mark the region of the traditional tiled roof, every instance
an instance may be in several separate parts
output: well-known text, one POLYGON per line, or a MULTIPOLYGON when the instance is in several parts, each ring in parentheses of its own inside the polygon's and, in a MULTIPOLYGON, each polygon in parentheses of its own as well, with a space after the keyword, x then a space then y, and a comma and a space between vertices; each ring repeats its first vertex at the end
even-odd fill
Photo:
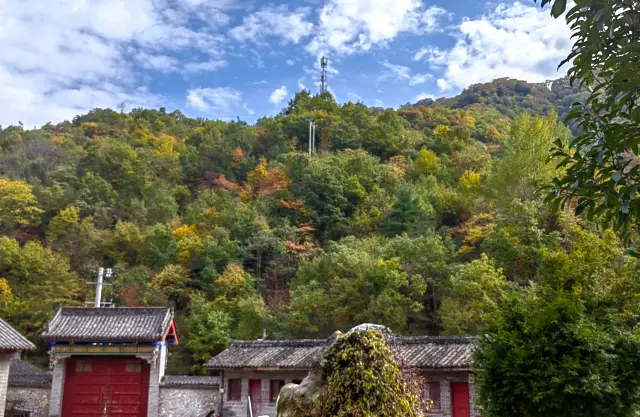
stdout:
POLYGON ((271 340, 249 341, 233 341, 227 349, 206 363, 204 368, 215 369, 238 368, 276 368, 309 370, 319 358, 321 353, 326 345, 326 340, 322 339, 313 340, 271 340))
POLYGON ((174 315, 170 308, 160 307, 132 308, 128 307, 106 308, 62 307, 57 312, 55 316, 49 324, 48 330, 43 333, 42 337, 49 341, 82 341, 86 342, 105 341, 117 342, 130 341, 160 341, 169 330, 174 315))
POLYGON ((0 318, 0 351, 15 351, 32 350, 36 349, 35 345, 4 321, 0 318))
POLYGON ((213 376, 163 376, 161 383, 161 387, 174 388, 218 388, 220 384, 219 377, 213 376))
POLYGON ((52 377, 51 373, 44 371, 25 361, 18 359, 12 359, 10 363, 9 379, 8 382, 9 386, 22 387, 36 387, 47 388, 51 386, 52 377))
MULTIPOLYGON (((294 369, 309 370, 319 360, 322 352, 329 343, 324 338, 314 340, 283 340, 235 341, 225 350, 205 364, 205 368, 214 369, 246 368, 253 369, 264 368, 294 369)), ((470 337, 437 337, 431 336, 409 337, 397 337, 392 337, 389 341, 397 359, 403 367, 409 368, 455 370, 470 370, 476 338, 470 337)))
POLYGON ((418 336, 420 337, 395 337, 392 343, 392 347, 401 366, 408 368, 431 369, 470 369, 473 357, 473 352, 478 339, 474 337, 418 336))

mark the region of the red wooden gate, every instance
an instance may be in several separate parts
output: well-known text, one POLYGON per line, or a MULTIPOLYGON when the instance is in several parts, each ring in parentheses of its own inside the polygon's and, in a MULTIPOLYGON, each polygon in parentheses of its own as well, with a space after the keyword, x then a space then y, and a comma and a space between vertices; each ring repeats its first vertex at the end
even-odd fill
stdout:
POLYGON ((63 398, 62 417, 147 417, 147 408, 150 368, 148 364, 137 358, 121 357, 73 357, 67 362, 63 398))
POLYGON ((453 417, 470 417, 470 408, 469 387, 468 383, 451 383, 451 392, 452 414, 453 417))

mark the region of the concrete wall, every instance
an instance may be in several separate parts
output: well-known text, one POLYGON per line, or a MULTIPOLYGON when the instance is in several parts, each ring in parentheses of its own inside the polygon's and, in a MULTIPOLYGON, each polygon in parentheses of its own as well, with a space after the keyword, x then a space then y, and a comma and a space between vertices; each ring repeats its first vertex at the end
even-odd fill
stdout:
POLYGON ((10 362, 12 354, 0 352, 0 417, 4 417, 5 404, 7 387, 9 375, 9 370, 10 362))
POLYGON ((294 380, 301 380, 308 375, 308 371, 224 371, 224 380, 223 417, 247 417, 248 402, 247 398, 249 394, 249 379, 261 379, 261 397, 260 408, 257 413, 254 409, 254 417, 265 415, 272 417, 276 417, 276 402, 270 402, 270 380, 284 380, 285 384, 290 383, 294 380), (231 401, 227 400, 228 384, 229 379, 242 379, 241 397, 240 401, 231 401))
POLYGON ((49 412, 49 405, 51 388, 48 387, 9 386, 7 393, 7 406, 15 406, 24 409, 30 410, 40 416, 48 416, 49 412))
POLYGON ((219 410, 219 401, 220 395, 218 387, 187 387, 183 388, 169 387, 160 387, 159 411, 160 417, 206 417, 209 412, 219 410))

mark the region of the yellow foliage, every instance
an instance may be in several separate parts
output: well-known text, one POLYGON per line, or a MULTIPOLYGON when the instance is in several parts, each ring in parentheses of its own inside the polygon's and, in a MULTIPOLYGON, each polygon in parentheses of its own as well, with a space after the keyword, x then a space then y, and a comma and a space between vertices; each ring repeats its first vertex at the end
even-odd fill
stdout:
POLYGON ((432 151, 423 148, 420 152, 414 163, 414 171, 418 174, 431 175, 435 175, 439 173, 441 165, 438 156, 432 151))
POLYGON ((9 285, 8 281, 4 278, 0 278, 0 303, 3 302, 7 302, 13 299, 13 293, 9 285))
POLYGON ((466 170, 459 180, 459 185, 462 190, 467 191, 472 191, 478 188, 480 184, 481 177, 479 173, 477 173, 472 170, 466 170))
POLYGON ((438 137, 442 136, 448 133, 450 129, 449 130, 449 126, 444 125, 440 125, 436 127, 434 131, 434 135, 438 137))
POLYGON ((87 136, 92 136, 96 135, 99 131, 99 127, 98 123, 94 122, 85 122, 81 124, 81 126, 87 136))
POLYGON ((502 136, 494 125, 489 125, 486 130, 485 134, 484 139, 488 141, 500 141, 502 138, 502 136))
POLYGON ((475 121, 476 121, 474 117, 468 114, 464 116, 462 120, 462 124, 463 126, 468 128, 471 129, 475 128, 475 121))
POLYGON ((173 236, 179 241, 185 237, 190 236, 197 236, 199 235, 197 227, 194 225, 182 225, 174 230, 173 232, 173 236))

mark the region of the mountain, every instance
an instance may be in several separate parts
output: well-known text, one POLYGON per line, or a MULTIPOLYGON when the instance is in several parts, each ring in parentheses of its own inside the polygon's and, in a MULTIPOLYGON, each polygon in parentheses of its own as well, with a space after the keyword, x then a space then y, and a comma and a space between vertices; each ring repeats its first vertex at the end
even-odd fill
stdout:
POLYGON ((524 111, 533 114, 547 114, 552 108, 556 108, 560 119, 564 119, 574 102, 584 102, 589 92, 576 86, 571 86, 568 76, 542 83, 530 83, 520 80, 508 78, 500 78, 490 82, 472 85, 453 98, 441 98, 434 101, 430 99, 425 99, 413 104, 414 107, 425 106, 441 106, 458 109, 468 109, 478 105, 484 105, 495 109, 508 118, 512 119, 524 111))

